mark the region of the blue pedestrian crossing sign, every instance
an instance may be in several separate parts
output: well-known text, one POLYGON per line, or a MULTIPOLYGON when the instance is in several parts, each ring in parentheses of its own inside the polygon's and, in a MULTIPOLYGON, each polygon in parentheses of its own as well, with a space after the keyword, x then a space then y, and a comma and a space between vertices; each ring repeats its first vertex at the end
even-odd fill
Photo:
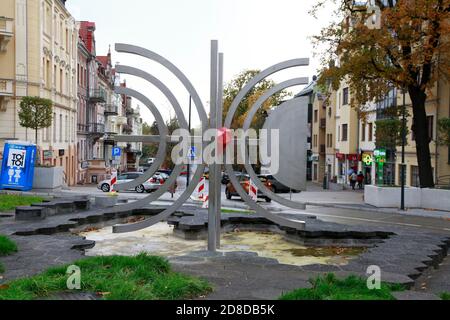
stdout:
POLYGON ((196 148, 195 146, 191 146, 191 149, 190 147, 188 158, 192 160, 192 161, 196 159, 196 148))
POLYGON ((118 147, 114 147, 112 150, 112 156, 115 157, 120 157, 121 155, 121 148, 118 147))

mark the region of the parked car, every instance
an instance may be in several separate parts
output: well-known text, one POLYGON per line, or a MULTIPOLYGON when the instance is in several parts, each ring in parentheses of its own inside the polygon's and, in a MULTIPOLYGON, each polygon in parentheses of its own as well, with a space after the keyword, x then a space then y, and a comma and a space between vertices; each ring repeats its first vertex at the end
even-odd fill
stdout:
POLYGON ((272 191, 275 193, 288 193, 292 191, 293 192, 299 192, 296 190, 294 190, 280 182, 272 175, 268 174, 269 175, 259 175, 259 177, 263 177, 265 178, 271 183, 272 187, 272 191))
MULTIPOLYGON (((221 183, 224 185, 228 185, 226 184, 230 183, 230 179, 227 173, 223 172, 222 174, 221 183)), ((238 177, 239 177, 244 174, 240 172, 235 172, 235 176, 238 177)))
MULTIPOLYGON (((242 174, 238 176, 238 178, 239 182, 244 189, 247 194, 249 193, 250 180, 250 176, 245 174, 242 174)), ((225 192, 226 197, 229 201, 234 196, 239 196, 239 195, 231 182, 229 182, 226 187, 225 192)), ((269 189, 272 189, 272 186, 270 182, 264 177, 259 177, 260 181, 263 182, 264 186, 269 189)), ((264 195, 262 191, 258 189, 257 193, 257 197, 265 199, 266 202, 271 202, 270 198, 264 195)))
MULTIPOLYGON (((117 176, 117 184, 121 184, 133 181, 143 174, 143 172, 130 172, 126 173, 123 173, 117 176)), ((111 179, 100 181, 96 187, 104 192, 110 192, 111 190, 111 179)), ((144 192, 145 190, 143 185, 141 185, 130 190, 133 190, 137 192, 144 192)))
MULTIPOLYGON (((141 193, 148 192, 148 193, 156 191, 159 187, 165 183, 169 176, 164 173, 157 172, 154 176, 147 181, 142 184, 137 186, 127 191, 136 191, 137 193, 141 193)), ((127 172, 129 173, 124 173, 118 176, 117 180, 117 184, 121 184, 133 181, 143 174, 142 172, 127 172)), ((97 188, 103 191, 103 192, 107 192, 111 191, 111 179, 100 181, 102 182, 98 183, 97 188)))

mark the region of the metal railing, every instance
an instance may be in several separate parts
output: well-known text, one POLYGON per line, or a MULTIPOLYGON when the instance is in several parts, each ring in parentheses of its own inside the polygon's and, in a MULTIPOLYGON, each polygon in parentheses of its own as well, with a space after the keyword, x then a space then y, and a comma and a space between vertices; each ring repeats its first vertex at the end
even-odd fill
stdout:
POLYGON ((104 112, 105 116, 114 115, 118 115, 118 106, 116 105, 111 104, 107 104, 106 106, 105 104, 105 110, 104 112))
POLYGON ((106 102, 106 92, 102 89, 91 89, 89 93, 89 100, 92 102, 106 102))
POLYGON ((104 134, 105 132, 105 125, 101 123, 90 123, 88 126, 88 132, 92 134, 104 134))

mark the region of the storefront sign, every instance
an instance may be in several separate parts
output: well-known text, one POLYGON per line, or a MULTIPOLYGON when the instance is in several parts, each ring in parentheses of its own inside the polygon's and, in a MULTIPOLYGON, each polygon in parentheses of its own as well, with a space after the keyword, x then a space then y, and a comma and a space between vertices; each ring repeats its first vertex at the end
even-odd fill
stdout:
POLYGON ((43 153, 43 159, 46 160, 52 160, 53 158, 53 151, 49 150, 44 150, 43 153))
POLYGON ((337 153, 336 156, 337 159, 340 160, 345 160, 345 154, 339 153, 337 153))
POLYGON ((351 161, 357 161, 359 160, 359 156, 356 154, 349 154, 347 157, 348 160, 351 161))
POLYGON ((362 161, 364 165, 368 166, 372 166, 373 162, 373 158, 371 154, 369 153, 363 153, 362 156, 362 161))

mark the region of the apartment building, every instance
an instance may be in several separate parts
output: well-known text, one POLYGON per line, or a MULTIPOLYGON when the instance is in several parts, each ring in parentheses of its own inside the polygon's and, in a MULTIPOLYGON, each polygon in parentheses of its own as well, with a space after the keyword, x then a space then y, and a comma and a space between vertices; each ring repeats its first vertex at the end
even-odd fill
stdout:
POLYGON ((326 125, 326 120, 327 97, 320 92, 316 91, 313 96, 312 135, 312 181, 317 182, 322 182, 326 172, 326 125))
POLYGON ((39 130, 38 135, 38 153, 41 163, 45 165, 63 167, 65 183, 73 186, 76 182, 76 153, 77 86, 76 81, 78 29, 74 19, 65 7, 65 0, 3 0, 0 9, 0 147, 2 151, 5 140, 22 140, 35 142, 33 133, 19 125, 18 114, 21 97, 28 96, 37 96, 53 100, 53 122, 50 128, 39 130))

